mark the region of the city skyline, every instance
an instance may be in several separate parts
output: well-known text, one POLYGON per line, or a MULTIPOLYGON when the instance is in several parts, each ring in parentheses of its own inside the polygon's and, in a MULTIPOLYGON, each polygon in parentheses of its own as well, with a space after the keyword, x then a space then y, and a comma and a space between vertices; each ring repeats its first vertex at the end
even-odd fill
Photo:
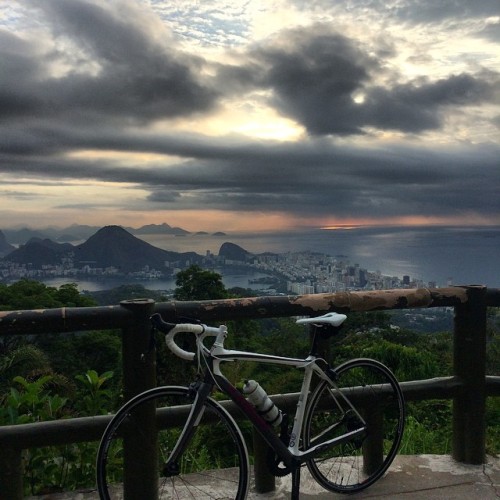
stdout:
POLYGON ((499 225, 500 147, 500 14, 497 0, 465 1, 321 1, 280 0, 243 2, 213 2, 142 0, 119 0, 104 3, 93 0, 28 0, 0 3, 0 227, 121 224, 136 226, 166 222, 190 231, 270 231, 300 227, 348 228, 363 225, 420 224, 499 225))

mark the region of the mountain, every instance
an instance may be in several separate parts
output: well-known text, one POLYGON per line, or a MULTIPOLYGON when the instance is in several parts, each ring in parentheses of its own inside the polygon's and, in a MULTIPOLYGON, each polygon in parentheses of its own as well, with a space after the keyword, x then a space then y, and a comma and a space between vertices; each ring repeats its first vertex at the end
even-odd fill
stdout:
POLYGON ((219 252, 219 256, 223 257, 230 260, 242 261, 246 260, 247 256, 251 255, 249 252, 238 245, 228 242, 224 242, 220 248, 219 252))
MULTIPOLYGON (((54 241, 63 242, 79 242, 87 240, 101 228, 96 226, 74 224, 64 228, 48 227, 41 229, 32 229, 27 227, 21 228, 12 228, 3 230, 6 241, 11 244, 24 244, 34 237, 44 239, 48 238, 54 241)), ((166 223, 160 224, 152 224, 144 225, 138 228, 124 227, 125 230, 134 235, 153 235, 151 234, 163 235, 186 236, 192 234, 191 232, 179 227, 173 227, 166 223)), ((213 233, 218 236, 226 235, 222 232, 213 233)), ((198 232, 199 235, 208 233, 202 232, 198 232)))
POLYGON ((9 244, 3 232, 0 229, 0 258, 16 249, 14 246, 9 244))
POLYGON ((47 239, 47 238, 58 241, 77 241, 85 240, 97 231, 99 227, 88 226, 84 225, 77 225, 75 224, 63 229, 51 227, 40 229, 31 229, 26 227, 19 229, 5 229, 4 231, 7 241, 14 244, 26 244, 31 238, 47 239))
POLYGON ((61 259, 75 248, 68 243, 60 244, 54 242, 49 239, 44 239, 33 237, 25 244, 4 256, 5 260, 22 264, 31 264, 33 268, 39 268, 46 264, 55 265, 61 263, 61 259))
POLYGON ((97 232, 101 228, 98 226, 93 226, 76 224, 72 224, 71 226, 59 230, 56 236, 56 239, 60 240, 62 236, 65 236, 65 241, 70 241, 85 240, 97 232), (68 240, 67 237, 72 237, 72 240, 68 240))
POLYGON ((47 233, 25 227, 21 229, 3 229, 6 238, 8 242, 16 244, 24 244, 28 242, 32 238, 39 238, 43 239, 48 237, 47 233))
POLYGON ((160 270, 164 269, 166 262, 187 261, 200 262, 202 258, 194 252, 180 253, 163 250, 153 246, 138 238, 119 226, 107 226, 99 230, 84 243, 75 247, 74 258, 76 268, 88 263, 94 267, 115 267, 124 272, 141 270, 146 266, 160 270))

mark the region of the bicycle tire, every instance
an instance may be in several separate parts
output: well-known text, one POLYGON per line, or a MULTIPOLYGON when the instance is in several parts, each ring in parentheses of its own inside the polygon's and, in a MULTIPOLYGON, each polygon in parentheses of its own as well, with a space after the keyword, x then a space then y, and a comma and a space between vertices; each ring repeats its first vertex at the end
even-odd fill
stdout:
MULTIPOLYGON (((353 493, 367 488, 380 478, 387 470, 397 454, 404 430, 405 414, 404 398, 398 382, 390 370, 378 361, 360 358, 346 362, 335 369, 336 377, 335 383, 360 412, 366 421, 366 431, 346 442, 321 451, 306 462, 310 472, 317 482, 327 489, 337 493, 353 493)), ((304 423, 303 445, 305 450, 318 443, 357 429, 362 425, 354 410, 345 402, 331 382, 322 380, 314 390, 307 408, 304 423)))
POLYGON ((170 386, 152 389, 137 396, 128 402, 116 413, 103 434, 97 456, 97 484, 100 498, 104 500, 122 499, 124 490, 124 468, 127 467, 127 491, 133 490, 132 497, 153 499, 188 498, 225 498, 245 499, 248 490, 249 472, 248 452, 241 432, 231 415, 218 403, 209 397, 205 403, 203 414, 180 459, 173 464, 168 459, 177 442, 192 406, 194 395, 187 387, 170 386), (135 451, 128 451, 126 459, 123 444, 124 439, 135 440, 130 446, 135 446, 135 451), (157 468, 144 466, 145 458, 152 456, 157 468), (144 424, 144 419, 149 411, 149 423, 144 424))

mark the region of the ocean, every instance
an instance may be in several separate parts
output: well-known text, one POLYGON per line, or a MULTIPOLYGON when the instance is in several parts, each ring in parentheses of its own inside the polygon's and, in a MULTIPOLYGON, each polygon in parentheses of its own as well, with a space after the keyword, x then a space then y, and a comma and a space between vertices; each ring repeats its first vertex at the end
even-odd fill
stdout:
POLYGON ((229 234, 221 236, 191 235, 180 237, 160 235, 152 235, 143 238, 150 243, 164 249, 176 251, 195 251, 200 254, 204 254, 208 251, 217 254, 222 244, 227 241, 234 243, 253 253, 278 252, 314 251, 334 256, 346 256, 351 264, 357 263, 370 271, 379 271, 385 275, 401 277, 405 275, 426 282, 435 282, 437 286, 482 284, 491 287, 500 287, 500 226, 483 227, 362 227, 351 229, 293 231, 280 233, 248 234, 229 234))
MULTIPOLYGON (((160 235, 142 235, 142 239, 162 249, 183 252, 193 251, 202 255, 210 252, 217 255, 223 242, 235 243, 251 253, 313 251, 340 257, 371 271, 379 271, 384 275, 402 277, 407 274, 412 279, 422 280, 426 284, 433 281, 437 286, 481 284, 490 287, 500 288, 500 226, 488 227, 360 227, 351 229, 292 231, 278 233, 209 235, 192 234, 184 236, 160 235)), ((235 286, 260 288, 260 285, 250 285, 247 280, 264 276, 260 273, 246 274, 233 274, 223 275, 224 284, 229 288, 235 286)), ((79 289, 93 291, 111 288, 122 282, 102 281, 82 281, 78 283, 79 289)), ((174 279, 165 280, 137 281, 147 288, 158 290, 169 290, 175 287, 174 279)), ((56 286, 69 281, 59 278, 45 282, 51 286, 56 286)))

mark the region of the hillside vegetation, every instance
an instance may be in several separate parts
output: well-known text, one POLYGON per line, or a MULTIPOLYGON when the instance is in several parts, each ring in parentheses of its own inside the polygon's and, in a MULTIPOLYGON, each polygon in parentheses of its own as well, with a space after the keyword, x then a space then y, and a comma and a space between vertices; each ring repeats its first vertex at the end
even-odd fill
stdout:
MULTIPOLYGON (((121 333, 114 331, 98 331, 74 334, 40 335, 27 339, 19 337, 0 337, 0 424, 15 424, 114 412, 122 403, 121 333)), ((449 331, 428 334, 393 326, 390 314, 376 312, 364 314, 350 314, 341 334, 332 340, 329 351, 330 360, 334 365, 354 357, 373 357, 388 365, 400 380, 415 380, 452 374, 452 339, 449 331)), ((94 466, 97 443, 83 443, 48 449, 27 450, 25 455, 26 473, 25 482, 26 494, 82 488, 94 485, 94 466)), ((290 317, 230 322, 228 344, 236 348, 288 356, 305 356, 308 350, 308 333, 290 317)), ((408 421, 401 453, 450 453, 451 401, 425 401, 408 405, 408 421)), ((0 310, 12 310, 95 305, 96 301, 90 296, 80 294, 75 285, 64 285, 57 289, 38 282, 24 280, 11 285, 0 285, 0 310)), ((294 370, 238 362, 228 364, 224 371, 233 383, 238 384, 246 378, 256 378, 270 394, 298 391, 301 374, 294 370)), ((193 266, 177 275, 176 300, 218 299, 234 296, 235 291, 226 290, 219 274, 193 266)), ((158 383, 163 384, 185 384, 196 371, 196 366, 174 357, 164 346, 163 339, 159 336, 157 359, 158 383)), ((488 374, 500 375, 500 334, 498 310, 491 309, 488 314, 488 374)), ((500 398, 488 398, 487 447, 489 453, 500 453, 500 398)), ((103 300, 121 300, 145 293, 144 289, 132 286, 110 291, 103 300)), ((162 296, 154 295, 155 300, 161 300, 162 296)))

